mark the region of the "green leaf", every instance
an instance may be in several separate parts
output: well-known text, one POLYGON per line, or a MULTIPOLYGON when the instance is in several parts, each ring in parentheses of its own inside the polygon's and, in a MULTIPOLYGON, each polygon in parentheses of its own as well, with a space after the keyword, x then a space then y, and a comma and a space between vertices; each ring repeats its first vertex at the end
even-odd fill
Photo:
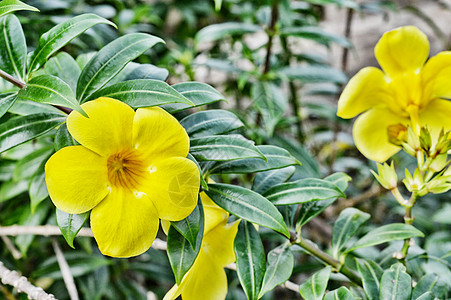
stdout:
MULTIPOLYGON (((440 299, 433 296, 435 295, 431 292, 427 292, 423 294, 417 298, 414 299, 416 300, 431 300, 440 299)), ((415 298, 411 298, 413 299, 415 298)))
POLYGON ((45 63, 50 56, 70 42, 72 40, 93 26, 99 24, 108 24, 116 28, 115 24, 105 19, 94 14, 82 14, 57 25, 52 28, 41 36, 39 41, 39 45, 31 55, 28 70, 28 74, 36 70, 45 63))
POLYGON ((24 10, 35 11, 39 11, 37 8, 33 7, 22 2, 17 0, 4 0, 0 2, 0 17, 15 11, 24 10))
POLYGON ((188 217, 182 220, 178 221, 172 221, 171 224, 190 244, 194 252, 197 242, 198 234, 201 227, 201 223, 199 222, 203 221, 201 214, 201 209, 202 203, 199 195, 198 204, 188 217))
POLYGON ((23 30, 19 20, 15 15, 8 15, 0 18, 0 45, 2 45, 0 48, 0 69, 17 78, 23 80, 25 73, 27 50, 26 42, 23 30))
POLYGON ((56 133, 54 141, 54 145, 55 151, 57 151, 67 146, 71 146, 76 145, 75 141, 68 131, 66 122, 65 124, 64 122, 58 129, 56 133))
POLYGON ((190 242, 171 224, 168 232, 167 241, 167 253, 174 275, 177 284, 180 285, 181 282, 184 276, 192 266, 200 250, 202 244, 202 240, 204 231, 204 213, 200 198, 198 204, 200 218, 199 223, 199 229, 197 233, 196 242, 194 249, 190 246, 190 242))
POLYGON ((12 114, 22 115, 22 116, 41 113, 46 113, 57 114, 63 117, 67 117, 67 114, 63 112, 57 108, 46 104, 42 104, 34 101, 17 99, 11 107, 10 106, 9 112, 14 113, 12 114))
POLYGON ((361 276, 364 290, 369 300, 379 300, 379 292, 380 282, 383 272, 382 268, 376 263, 370 260, 356 259, 357 264, 357 269, 361 276))
POLYGON ((326 180, 312 178, 307 179, 303 179, 293 182, 285 183, 275 186, 264 193, 264 196, 274 204, 277 205, 287 205, 303 203, 311 201, 316 201, 339 197, 345 197, 342 191, 334 184, 326 180))
POLYGON ((352 180, 352 178, 348 175, 344 173, 340 172, 338 172, 330 175, 324 178, 324 179, 333 183, 344 193, 346 190, 348 186, 348 182, 352 180))
POLYGON ((361 248, 372 246, 391 241, 407 239, 415 237, 423 237, 424 235, 421 231, 410 225, 399 223, 393 223, 395 224, 390 224, 379 227, 369 232, 344 252, 345 253, 361 248))
POLYGON ((288 244, 284 244, 268 252, 267 258, 268 266, 267 266, 263 281, 262 288, 259 294, 258 298, 260 298, 266 293, 271 290, 276 286, 281 284, 287 281, 290 277, 292 273, 294 265, 294 257, 290 249, 288 244))
POLYGON ((347 82, 347 76, 341 71, 337 69, 331 67, 316 65, 309 65, 307 66, 285 67, 279 70, 278 71, 281 76, 287 78, 291 80, 299 80, 303 83, 330 82, 335 83, 339 83, 343 84, 347 82))
POLYGON ((325 31, 321 28, 317 26, 297 26, 295 27, 288 27, 282 28, 281 33, 282 35, 299 37, 312 40, 324 45, 328 46, 332 42, 336 43, 341 46, 346 48, 350 48, 351 44, 347 38, 325 31))
POLYGON ((236 22, 225 22, 225 23, 209 25, 199 30, 195 37, 195 43, 197 44, 203 42, 207 42, 221 40, 227 36, 238 35, 242 35, 248 33, 253 33, 262 30, 260 26, 253 24, 242 23, 236 22))
POLYGON ((0 94, 0 118, 7 112, 16 101, 17 99, 17 93, 12 93, 14 94, 0 94))
POLYGON ((113 78, 109 84, 112 84, 125 81, 139 79, 152 79, 156 80, 165 81, 169 75, 168 69, 158 67, 151 64, 143 64, 132 62, 131 61, 128 65, 113 78))
POLYGON ((1 183, 0 188, 0 203, 5 202, 27 191, 28 189, 28 182, 26 181, 22 181, 18 182, 11 180, 4 182, 1 183))
POLYGON ((27 155, 19 160, 16 164, 13 174, 13 180, 19 181, 25 179, 31 178, 38 169, 42 162, 47 160, 53 151, 52 147, 46 146, 47 147, 40 148, 27 155))
POLYGON ((257 146, 258 150, 266 157, 267 161, 263 160, 260 158, 249 158, 230 161, 218 162, 214 163, 212 167, 207 171, 211 174, 240 174, 253 173, 283 168, 288 166, 300 164, 289 152, 282 148, 275 146, 263 145, 261 146, 257 146))
MULTIPOLYGON (((182 82, 184 83, 179 83, 172 86, 176 90, 193 103, 194 103, 195 107, 209 104, 224 100, 225 100, 225 97, 215 89, 209 85, 204 83, 196 82, 182 82)), ((192 107, 191 105, 183 104, 170 104, 162 106, 166 110, 172 114, 192 107)))
POLYGON ((380 290, 380 294, 379 299, 390 300, 410 300, 412 291, 412 280, 409 274, 405 273, 406 269, 401 263, 397 263, 392 265, 390 269, 385 271, 382 276, 381 281, 380 290))
POLYGON ((59 227, 65 239, 70 247, 75 248, 73 244, 74 239, 85 223, 90 215, 90 211, 80 214, 70 214, 62 211, 56 208, 56 220, 59 227))
POLYGON ((0 125, 0 153, 37 137, 49 131, 64 122, 66 118, 57 114, 41 113, 32 115, 24 116, 11 119, 0 125))
POLYGON ((247 299, 254 300, 258 299, 258 296, 262 287, 262 283, 265 273, 266 265, 265 258, 265 254, 262 242, 258 233, 253 225, 245 221, 241 221, 238 227, 238 231, 235 239, 234 246, 236 257, 236 264, 238 277, 243 288, 247 296, 247 299))
POLYGON ((335 222, 333 227, 332 238, 331 247, 332 245, 332 253, 333 257, 338 259, 340 252, 346 244, 354 235, 363 223, 365 223, 370 217, 370 215, 357 209, 350 207, 348 207, 341 212, 338 218, 335 222))
POLYGON ((173 88, 163 81, 150 79, 137 79, 114 84, 104 88, 92 94, 84 101, 87 101, 101 97, 108 97, 122 101, 134 108, 156 106, 171 103, 184 103, 190 105, 194 105, 193 103, 183 96, 173 88))
POLYGON ((41 75, 31 79, 26 85, 26 87, 20 90, 18 94, 18 98, 24 100, 31 100, 40 103, 56 105, 72 108, 87 117, 86 113, 82 109, 76 99, 70 86, 58 77, 50 75, 41 75))
POLYGON ((421 298, 421 297, 425 297, 426 300, 427 294, 431 293, 430 294, 434 300, 434 296, 438 298, 443 298, 443 297, 447 290, 446 284, 442 281, 438 275, 431 273, 423 276, 418 282, 413 290, 412 295, 412 300, 417 300, 421 298))
POLYGON ((199 164, 195 158, 189 153, 188 152, 187 158, 194 162, 196 165, 199 171, 200 177, 200 183, 202 187, 204 190, 208 190, 208 185, 203 176, 203 173, 201 168, 199 164))
POLYGON ((341 287, 333 291, 329 292, 325 295, 324 300, 354 300, 355 298, 351 292, 345 287, 341 287))
MULTIPOLYGON (((49 211, 49 207, 48 203, 42 202, 36 209, 34 213, 31 213, 31 210, 27 210, 25 215, 21 215, 20 225, 29 226, 35 226, 42 225, 49 211)), ((22 255, 25 256, 34 239, 35 236, 30 234, 20 235, 16 237, 15 242, 19 249, 22 255)))
POLYGON ((243 219, 262 226, 270 228, 285 235, 290 238, 290 234, 281 214, 273 204, 260 195, 248 189, 238 186, 226 184, 209 184, 209 190, 204 192, 219 206, 236 216, 243 219))
POLYGON ((163 39, 144 33, 132 33, 118 38, 108 44, 95 54, 82 71, 77 84, 77 99, 83 102, 91 96, 95 92, 103 87, 130 62, 158 43, 164 43, 163 39))
POLYGON ((34 213, 38 205, 49 196, 45 180, 45 174, 44 169, 46 161, 43 161, 31 179, 29 186, 29 192, 31 207, 31 212, 34 213))
POLYGON ((253 142, 239 135, 220 135, 218 136, 209 136, 194 138, 190 140, 190 153, 199 161, 223 161, 240 159, 245 158, 259 158, 263 160, 266 158, 254 144, 253 142))
POLYGON ((185 129, 190 137, 195 137, 204 136, 225 134, 245 126, 238 118, 234 113, 224 110, 217 110, 210 110, 202 111, 189 115, 180 121, 181 124, 185 129))
POLYGON ((338 198, 331 198, 333 199, 328 199, 324 200, 307 202, 303 204, 299 212, 299 215, 296 227, 300 228, 316 216, 318 215, 335 202, 338 198))
POLYGON ((303 283, 301 284, 299 289, 301 296, 307 300, 322 300, 327 287, 327 286, 331 272, 331 268, 332 267, 328 266, 315 273, 310 277, 303 283))
POLYGON ((58 77, 68 84, 71 87, 72 91, 76 91, 76 85, 81 72, 81 70, 76 61, 69 54, 65 52, 61 52, 54 57, 50 58, 47 62, 44 67, 45 71, 48 75, 52 75, 58 77))
POLYGON ((280 169, 275 169, 258 173, 257 174, 254 180, 252 190, 260 194, 262 194, 272 187, 279 184, 283 183, 289 179, 293 175, 296 170, 294 166, 290 166, 280 169))

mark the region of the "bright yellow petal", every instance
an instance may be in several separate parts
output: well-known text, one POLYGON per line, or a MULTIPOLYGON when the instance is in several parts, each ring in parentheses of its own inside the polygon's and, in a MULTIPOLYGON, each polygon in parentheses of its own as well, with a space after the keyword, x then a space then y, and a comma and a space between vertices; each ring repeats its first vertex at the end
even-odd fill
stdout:
POLYGON ((186 157, 189 150, 189 138, 185 130, 173 116, 162 109, 158 107, 151 107, 149 108, 139 108, 136 112, 133 127, 133 139, 134 147, 139 149, 145 154, 153 159, 163 157, 171 157, 175 156, 186 157))
POLYGON ((238 229, 239 221, 235 221, 234 223, 228 223, 225 221, 213 229, 204 237, 202 245, 205 252, 210 258, 212 260, 216 261, 217 264, 223 267, 235 261, 236 259, 234 251, 234 240, 236 236, 238 229))
POLYGON ((451 101, 442 99, 438 99, 429 103, 429 104, 424 111, 420 112, 420 122, 421 126, 427 126, 430 130, 434 140, 436 140, 442 128, 446 131, 451 129, 451 101))
POLYGON ((99 203, 109 192, 106 159, 86 148, 82 146, 70 146, 62 149, 52 155, 45 165, 45 178, 49 194, 56 207, 65 212, 75 214, 83 213, 91 209, 99 203))
POLYGON ((428 57, 429 53, 429 43, 426 35, 414 26, 405 26, 386 32, 379 41, 375 47, 375 55, 382 69, 392 78, 410 71, 416 72, 422 68, 428 57))
POLYGON ((352 77, 342 93, 338 102, 338 108, 337 115, 342 118, 352 118, 361 113, 373 107, 383 105, 392 101, 392 98, 389 91, 387 82, 384 78, 384 75, 382 71, 374 67, 366 67, 359 71, 356 75, 352 77))
POLYGON ((134 193, 126 189, 114 188, 110 194, 98 205, 91 211, 91 227, 100 250, 105 255, 116 257, 129 257, 141 254, 149 249, 156 236, 159 225, 158 213, 151 200, 142 193, 134 193))
POLYGON ((195 163, 186 158, 178 157, 173 157, 163 160, 154 162, 148 169, 150 172, 146 179, 145 188, 144 192, 150 197, 158 210, 159 217, 164 220, 175 221, 180 220, 188 216, 193 210, 197 204, 200 182, 200 176, 199 171, 195 163))
POLYGON ((401 148, 389 143, 387 130, 388 126, 398 124, 408 125, 409 123, 408 119, 399 116, 386 109, 373 108, 358 117, 353 126, 353 135, 356 146, 361 153, 368 158, 379 162, 383 162, 399 151, 401 148))
POLYGON ((163 299, 164 300, 174 300, 181 294, 181 290, 179 286, 176 283, 166 294, 163 299))
POLYGON ((431 58, 428 61, 421 72, 422 84, 424 89, 424 93, 428 97, 423 101, 425 105, 430 101, 436 98, 442 97, 447 98, 451 98, 451 87, 450 83, 451 73, 451 51, 445 51, 447 52, 442 52, 431 58))
POLYGON ((171 224, 170 221, 164 220, 160 220, 161 227, 163 231, 167 236, 169 229, 169 228, 171 224))
POLYGON ((131 148, 133 119, 135 114, 132 108, 120 101, 109 98, 102 97, 92 101, 87 102, 81 105, 84 111, 88 114, 89 118, 86 118, 76 111, 72 111, 68 117, 67 122, 67 126, 70 133, 79 143, 102 156, 106 156, 131 148))
POLYGON ((204 191, 200 194, 202 201, 203 207, 205 220, 204 235, 207 235, 210 231, 212 229, 227 219, 229 215, 228 212, 223 209, 214 203, 208 196, 204 191))

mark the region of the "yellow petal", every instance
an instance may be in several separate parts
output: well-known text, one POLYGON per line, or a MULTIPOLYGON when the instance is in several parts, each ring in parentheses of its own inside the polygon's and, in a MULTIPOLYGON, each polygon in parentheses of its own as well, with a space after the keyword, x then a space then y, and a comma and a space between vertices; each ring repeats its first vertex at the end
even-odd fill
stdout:
POLYGON ((197 203, 200 183, 200 178, 199 171, 195 163, 186 158, 178 157, 172 157, 167 159, 155 162, 148 168, 149 174, 144 185, 146 188, 144 191, 154 203, 158 211, 159 217, 164 220, 175 221, 180 220, 188 216, 195 207, 197 203))
POLYGON ((158 107, 151 107, 149 108, 139 108, 136 112, 133 127, 133 140, 134 146, 153 159, 160 157, 168 157, 175 156, 186 157, 189 150, 189 138, 185 130, 173 116, 162 109, 158 107))
POLYGON ((387 109, 373 108, 358 117, 353 126, 353 135, 356 146, 361 153, 368 158, 379 162, 383 162, 399 151, 400 147, 395 146, 389 142, 387 130, 388 126, 398 124, 408 125, 409 123, 408 118, 403 118, 393 113, 387 109))
POLYGON ((163 231, 167 236, 169 229, 169 228, 171 224, 170 221, 164 220, 160 220, 161 227, 163 231))
POLYGON ((205 219, 204 235, 207 235, 210 231, 212 229, 222 222, 227 219, 229 215, 228 212, 223 209, 214 203, 208 196, 205 192, 200 193, 202 201, 204 211, 204 215, 205 219))
POLYGON ((67 126, 70 133, 79 143, 102 156, 106 156, 131 148, 133 119, 135 114, 132 108, 120 101, 109 98, 102 97, 92 101, 87 102, 81 105, 84 111, 88 114, 89 118, 86 118, 76 111, 72 111, 68 117, 67 122, 67 126))
POLYGON ((337 115, 342 118, 352 118, 374 106, 384 105, 391 102, 392 98, 389 91, 387 82, 384 78, 384 75, 382 71, 374 67, 366 67, 359 71, 356 75, 352 77, 342 93, 338 102, 338 108, 337 115))
POLYGON ((234 240, 236 236, 239 224, 239 220, 232 223, 228 223, 225 221, 217 226, 208 233, 204 238, 202 245, 205 252, 210 258, 212 260, 216 261, 217 264, 223 267, 235 261, 236 259, 234 251, 234 240))
POLYGON ((120 188, 113 188, 110 194, 98 205, 91 211, 91 227, 100 250, 105 255, 116 257, 129 257, 141 254, 149 249, 156 236, 159 225, 159 221, 157 211, 151 200, 143 194, 120 188))
POLYGON ((429 43, 426 35, 414 26, 404 26, 385 33, 375 47, 375 55, 383 70, 392 78, 410 71, 416 72, 423 66, 427 59, 429 54, 429 43))
POLYGON ((106 163, 106 159, 86 148, 82 146, 70 146, 62 149, 52 155, 45 165, 45 178, 49 194, 56 207, 65 212, 75 214, 83 213, 91 209, 99 203, 109 193, 106 163))
POLYGON ((420 114, 420 122, 421 126, 426 126, 430 129, 433 139, 436 140, 442 128, 446 131, 451 129, 451 101, 442 99, 438 99, 429 103, 429 104, 420 114))
POLYGON ((441 97, 447 98, 451 98, 451 86, 449 83, 451 76, 451 51, 445 51, 447 52, 442 52, 431 58, 428 61, 421 72, 422 82, 424 89, 424 94, 428 96, 424 101, 424 106, 431 100, 441 97))

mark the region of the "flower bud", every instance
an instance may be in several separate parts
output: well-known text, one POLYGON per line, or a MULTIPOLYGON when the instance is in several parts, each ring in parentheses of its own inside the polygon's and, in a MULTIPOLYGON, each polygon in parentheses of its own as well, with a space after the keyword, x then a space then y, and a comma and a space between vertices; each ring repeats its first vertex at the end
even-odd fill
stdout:
POLYGON ((415 152, 419 150, 420 148, 420 142, 419 137, 415 134, 414 130, 410 127, 408 127, 407 132, 407 143, 415 152))
POLYGON ((428 152, 432 145, 432 139, 429 131, 427 127, 422 127, 420 131, 419 141, 420 143, 421 148, 428 152))
POLYGON ((446 167, 448 163, 447 158, 447 153, 437 155, 435 158, 433 158, 431 163, 429 167, 429 169, 435 172, 439 172, 444 168, 446 167))
POLYGON ((446 192, 451 189, 451 176, 441 176, 437 178, 435 178, 426 184, 426 186, 427 190, 431 193, 437 194, 446 192))
POLYGON ((378 170, 378 174, 371 170, 372 173, 376 179, 385 189, 390 190, 391 190, 397 187, 397 179, 398 181, 397 175, 395 171, 393 162, 393 160, 389 166, 387 163, 377 165, 378 170))
POLYGON ((403 179, 403 182, 407 189, 411 192, 415 192, 420 196, 424 196, 427 192, 427 190, 424 184, 423 179, 419 170, 420 169, 416 169, 413 176, 410 173, 406 168, 405 171, 405 179, 403 179))

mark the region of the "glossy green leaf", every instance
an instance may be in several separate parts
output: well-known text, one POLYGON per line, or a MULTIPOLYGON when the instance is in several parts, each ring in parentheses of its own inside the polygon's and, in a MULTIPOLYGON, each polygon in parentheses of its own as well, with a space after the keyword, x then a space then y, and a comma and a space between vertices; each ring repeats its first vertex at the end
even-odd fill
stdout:
POLYGON ((10 14, 0 18, 0 45, 2 45, 0 48, 0 69, 12 76, 17 78, 23 80, 25 73, 27 50, 26 42, 23 30, 18 18, 14 15, 10 14))
POLYGON ((201 227, 201 221, 203 221, 203 217, 201 216, 202 208, 201 210, 202 203, 200 197, 199 198, 198 204, 189 216, 182 220, 178 221, 172 221, 171 224, 191 245, 193 251, 194 251, 197 243, 198 234, 201 227))
POLYGON ((81 72, 81 70, 77 63, 72 56, 65 52, 62 52, 51 58, 46 62, 44 67, 46 74, 51 75, 58 77, 68 84, 75 93, 77 82, 81 72))
POLYGON ((332 267, 328 266, 315 273, 311 276, 305 281, 301 284, 299 289, 301 296, 307 300, 322 300, 327 287, 327 286, 331 272, 331 268, 332 267))
POLYGON ((257 146, 258 150, 266 157, 267 161, 263 160, 260 158, 250 158, 227 161, 217 162, 207 170, 211 174, 243 174, 259 172, 282 168, 293 165, 298 165, 300 164, 289 152, 282 148, 268 145, 260 145, 262 146, 257 146))
POLYGON ((383 273, 383 269, 376 263, 370 260, 356 259, 357 265, 357 269, 361 277, 364 290, 369 300, 379 300, 379 295, 380 281, 383 273))
POLYGON ((343 84, 347 82, 348 78, 343 72, 337 69, 331 67, 316 65, 309 65, 307 66, 295 66, 285 67, 279 70, 278 71, 280 75, 287 78, 291 80, 298 80, 304 83, 326 82, 339 83, 343 84))
POLYGON ((379 227, 369 232, 355 243, 351 247, 347 249, 345 253, 361 248, 372 246, 391 241, 407 239, 415 237, 423 237, 424 235, 421 231, 410 225, 399 223, 393 223, 395 224, 390 224, 379 227))
POLYGON ((77 84, 77 99, 83 102, 91 96, 95 92, 103 87, 130 62, 158 43, 165 43, 162 39, 148 34, 140 33, 132 33, 118 38, 108 44, 95 54, 82 71, 77 84))
POLYGON ((262 194, 272 187, 279 184, 283 183, 289 179, 293 175, 296 170, 294 166, 290 166, 284 168, 271 170, 257 173, 257 174, 254 180, 252 189, 258 193, 262 194))
POLYGON ((67 146, 71 146, 76 145, 76 143, 72 136, 70 134, 67 128, 67 124, 65 123, 59 127, 55 136, 54 143, 55 152, 67 146))
POLYGON ((31 208, 32 213, 34 213, 38 205, 49 196, 45 180, 45 174, 44 169, 46 161, 43 161, 33 176, 30 181, 29 188, 29 192, 31 208))
POLYGON ((90 215, 90 211, 80 214, 70 214, 62 211, 56 208, 56 220, 61 232, 66 240, 70 247, 75 248, 73 244, 74 239, 85 223, 90 215))
MULTIPOLYGON (((194 250, 190 245, 190 243, 175 227, 171 225, 168 232, 167 241, 167 253, 170 262, 176 282, 179 286, 184 276, 192 266, 201 248, 204 229, 204 214, 202 205, 198 204, 200 220, 199 221, 199 228, 197 233, 196 242, 194 250)), ((200 199, 198 203, 201 203, 200 199)))
POLYGON ((425 300, 429 293, 433 300, 434 296, 439 299, 443 298, 447 291, 447 287, 445 283, 437 274, 430 273, 423 276, 418 282, 413 290, 412 295, 412 300, 419 300, 422 296, 425 300))
POLYGON ((232 214, 237 216, 243 219, 262 226, 270 228, 289 237, 290 235, 282 216, 275 206, 261 195, 250 190, 239 186, 226 184, 209 184, 209 190, 205 192, 215 203, 232 214))
POLYGON ((50 156, 53 151, 52 147, 48 145, 38 149, 25 156, 19 160, 16 164, 16 168, 14 169, 13 176, 14 180, 18 181, 31 178, 38 169, 42 162, 46 160, 50 156))
POLYGON ((0 160, 0 181, 7 181, 11 179, 15 166, 15 161, 11 160, 4 159, 0 160))
POLYGON ((265 254, 262 242, 258 233, 253 225, 245 221, 241 221, 238 227, 238 231, 235 239, 234 246, 236 257, 236 264, 238 277, 248 300, 257 300, 261 289, 266 267, 265 254))
POLYGON ((227 36, 238 35, 242 35, 248 33, 253 33, 262 30, 260 26, 253 24, 234 22, 225 22, 225 23, 209 25, 199 30, 195 37, 195 42, 198 43, 204 42, 215 41, 225 38, 227 36))
POLYGON ((238 135, 221 135, 217 136, 209 136, 194 138, 190 140, 190 153, 199 161, 223 161, 240 159, 245 158, 258 158, 264 160, 264 156, 252 141, 246 139, 242 136, 238 135))
MULTIPOLYGON (((433 296, 435 295, 431 292, 427 292, 423 294, 416 298, 414 299, 416 300, 431 300, 440 299, 433 296)), ((411 298, 413 299, 415 298, 411 298)))
MULTIPOLYGON (((42 225, 47 215, 48 215, 49 207, 48 203, 42 201, 37 207, 34 213, 31 213, 31 210, 28 210, 26 214, 22 215, 19 225, 28 226, 35 226, 42 225)), ((20 235, 15 238, 15 242, 19 249, 22 255, 25 256, 35 237, 35 235, 27 234, 25 235, 20 235)))
POLYGON ((277 205, 288 205, 328 199, 339 197, 345 197, 342 191, 334 184, 329 181, 325 180, 311 178, 309 179, 303 179, 293 182, 285 183, 275 186, 264 193, 264 196, 274 204, 277 205))
POLYGON ((329 175, 323 179, 333 183, 344 193, 346 190, 348 186, 348 184, 352 179, 350 176, 344 173, 340 172, 329 175))
POLYGON ((299 211, 299 215, 297 223, 298 228, 304 225, 312 219, 318 215, 335 202, 338 198, 331 198, 333 199, 329 199, 317 201, 313 201, 304 203, 299 211))
POLYGON ((58 114, 63 117, 67 117, 67 114, 55 107, 50 105, 39 103, 34 101, 28 100, 17 99, 11 107, 10 106, 9 112, 19 115, 23 116, 28 115, 41 113, 45 113, 58 114))
POLYGON ((2 152, 35 138, 49 131, 60 124, 64 122, 66 118, 60 115, 54 114, 47 114, 43 113, 41 114, 37 114, 19 117, 10 120, 0 125, 0 152, 2 152))
POLYGON ((315 26, 297 26, 295 27, 286 27, 281 30, 282 35, 299 37, 312 40, 317 42, 328 46, 332 42, 347 48, 351 47, 349 40, 344 37, 328 32, 324 31, 321 27, 315 26))
POLYGON ((406 273, 406 269, 401 263, 397 263, 392 265, 390 269, 385 271, 382 276, 381 281, 380 290, 380 294, 379 299, 390 300, 410 300, 412 291, 412 280, 409 274, 406 273))
POLYGON ((0 118, 7 112, 16 101, 17 99, 17 93, 12 93, 14 94, 0 94, 0 118))
POLYGON ((143 64, 132 62, 131 61, 128 65, 113 78, 109 84, 112 84, 124 81, 139 79, 152 79, 156 80, 165 81, 169 75, 169 71, 167 69, 158 67, 151 64, 143 64))
MULTIPOLYGON (((172 86, 175 89, 193 103, 194 103, 195 107, 209 104, 224 100, 225 100, 225 97, 215 89, 209 85, 204 83, 196 82, 182 82, 184 83, 179 83, 172 86)), ((163 106, 166 110, 172 114, 193 107, 186 104, 178 104, 168 104, 163 106)))
POLYGON ((85 100, 87 101, 102 97, 108 97, 119 100, 134 108, 156 106, 171 103, 184 103, 190 105, 195 105, 173 88, 163 81, 150 79, 137 79, 118 83, 108 86, 94 93, 85 100))
POLYGON ((189 153, 188 152, 187 158, 194 162, 198 168, 200 176, 200 183, 202 187, 204 190, 208 190, 208 185, 205 179, 204 178, 202 170, 199 164, 195 158, 189 153))
POLYGON ((85 116, 87 116, 78 103, 70 86, 58 77, 50 75, 41 75, 31 79, 26 85, 26 87, 20 90, 18 94, 18 99, 34 101, 40 103, 56 105, 72 108, 85 116))
POLYGON ((345 287, 341 287, 333 291, 329 292, 325 295, 324 300, 354 300, 355 298, 351 292, 345 287))
POLYGON ((0 2, 0 16, 3 16, 12 12, 21 10, 38 11, 39 11, 37 8, 33 7, 22 2, 18 0, 4 0, 0 2))
POLYGON ((341 212, 338 218, 335 222, 333 227, 332 236, 332 240, 331 244, 332 248, 332 254, 334 258, 338 259, 341 251, 345 246, 347 242, 351 239, 360 227, 362 225, 370 218, 370 214, 361 211, 352 207, 348 207, 341 212))
POLYGON ((45 63, 50 56, 63 47, 72 40, 93 26, 99 24, 108 24, 114 27, 116 27, 113 23, 105 19, 94 14, 82 14, 57 25, 52 28, 41 36, 39 41, 39 45, 31 55, 29 61, 28 74, 36 70, 45 63))
POLYGON ((3 182, 1 183, 0 188, 0 203, 7 201, 27 191, 28 189, 28 182, 24 180, 24 181, 17 182, 13 180, 8 180, 10 181, 3 182))
POLYGON ((287 281, 291 276, 293 270, 294 264, 294 258, 293 254, 290 249, 288 244, 284 244, 272 250, 268 253, 267 260, 268 266, 267 264, 266 270, 263 281, 262 288, 259 294, 258 298, 260 298, 266 293, 271 290, 275 287, 287 281))
POLYGON ((218 135, 228 133, 244 126, 244 124, 238 118, 234 113, 225 110, 221 110, 210 110, 202 111, 189 115, 180 121, 181 125, 184 127, 188 134, 192 138, 201 136, 218 135))

